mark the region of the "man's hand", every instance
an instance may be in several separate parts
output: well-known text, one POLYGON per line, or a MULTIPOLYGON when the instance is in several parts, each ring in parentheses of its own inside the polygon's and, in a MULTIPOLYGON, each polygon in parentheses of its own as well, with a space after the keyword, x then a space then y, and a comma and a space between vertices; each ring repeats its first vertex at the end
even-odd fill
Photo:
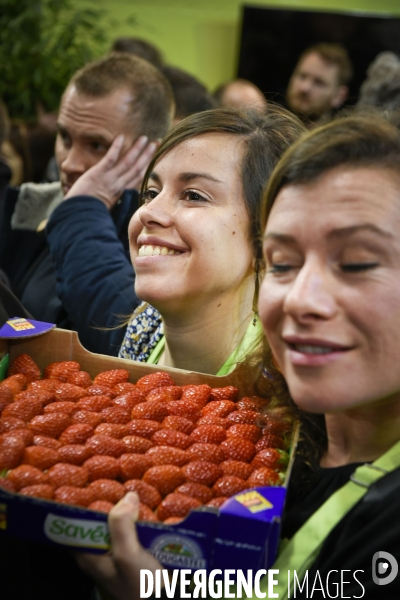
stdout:
POLYGON ((115 204, 125 189, 139 189, 146 170, 158 146, 157 142, 148 142, 147 136, 141 136, 129 150, 122 156, 121 153, 125 137, 121 134, 113 142, 105 156, 95 165, 82 174, 66 194, 65 199, 79 195, 88 195, 98 197, 110 210, 115 204))
POLYGON ((147 569, 154 572, 162 567, 153 556, 143 549, 138 540, 134 523, 138 519, 139 505, 139 500, 136 493, 129 492, 109 513, 108 523, 112 542, 112 552, 103 555, 85 554, 76 554, 75 558, 79 566, 95 580, 101 590, 105 591, 106 597, 115 600, 132 600, 140 597, 140 569, 147 569))

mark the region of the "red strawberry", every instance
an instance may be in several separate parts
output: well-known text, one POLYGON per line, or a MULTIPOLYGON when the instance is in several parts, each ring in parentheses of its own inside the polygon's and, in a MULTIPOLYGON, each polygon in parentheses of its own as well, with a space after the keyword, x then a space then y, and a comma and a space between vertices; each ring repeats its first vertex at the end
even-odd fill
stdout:
POLYGON ((158 518, 162 521, 173 516, 183 518, 187 516, 192 509, 198 508, 201 504, 197 499, 180 493, 172 493, 167 495, 158 507, 157 512, 158 518))
POLYGON ((14 400, 17 401, 27 400, 38 404, 43 407, 47 405, 55 400, 55 393, 48 390, 41 390, 29 387, 31 388, 18 393, 14 396, 14 400))
POLYGON ((129 434, 128 426, 123 424, 109 423, 102 423, 96 427, 95 432, 96 434, 100 434, 105 435, 119 439, 129 434))
POLYGON ((59 401, 65 401, 78 402, 79 400, 87 395, 87 390, 78 386, 68 383, 63 383, 55 392, 55 399, 59 401))
POLYGON ((263 467, 268 467, 272 469, 279 470, 283 468, 287 465, 289 456, 284 452, 275 448, 265 448, 258 452, 251 462, 252 466, 256 469, 263 467))
POLYGON ((135 392, 129 392, 119 396, 112 400, 111 405, 114 406, 132 411, 135 406, 145 401, 144 394, 138 390, 133 391, 135 392))
POLYGON ((206 383, 201 385, 187 385, 182 387, 183 392, 182 395, 181 400, 194 402, 199 408, 203 408, 207 403, 210 397, 211 389, 206 383))
MULTIPOLYGON (((121 478, 124 481, 141 478, 143 475, 153 464, 150 458, 142 454, 132 453, 128 453, 120 456, 118 460, 120 468, 121 478)), ((147 505, 149 503, 144 501, 147 505)))
POLYGON ((205 415, 203 415, 197 422, 197 426, 209 424, 213 424, 223 428, 226 429, 229 427, 229 423, 227 423, 226 419, 223 418, 216 415, 212 413, 209 414, 205 415))
POLYGON ((276 448, 283 449, 287 448, 287 444, 285 442, 282 437, 274 434, 266 433, 259 440, 256 445, 256 451, 260 451, 267 448, 276 448))
POLYGON ((149 507, 142 503, 140 503, 139 507, 139 511, 138 520, 143 521, 148 521, 155 522, 159 521, 157 517, 149 507))
POLYGON ((111 388, 120 383, 124 383, 128 382, 129 376, 129 372, 124 369, 113 369, 111 370, 105 371, 98 374, 94 379, 93 383, 96 385, 105 385, 111 387, 111 388))
POLYGON ((179 386, 165 386, 165 387, 153 389, 147 394, 146 399, 148 401, 155 401, 166 402, 174 400, 180 400, 182 393, 182 388, 179 386))
POLYGON ((0 383, 0 387, 9 389, 15 395, 24 390, 27 384, 27 380, 24 374, 17 374, 6 378, 0 383))
POLYGON ((250 476, 247 481, 247 487, 273 486, 280 484, 280 478, 277 472, 267 467, 261 467, 261 468, 254 470, 250 476))
POLYGON ((248 410, 259 412, 268 406, 270 400, 256 396, 250 397, 244 397, 240 399, 237 403, 237 408, 241 410, 243 409, 248 410))
POLYGON ((62 361, 52 363, 46 367, 43 375, 43 379, 55 379, 63 382, 67 382, 69 377, 72 372, 76 371, 80 371, 80 365, 75 361, 62 361))
POLYGON ((244 410, 237 410, 228 415, 227 420, 228 423, 233 424, 239 423, 240 424, 258 424, 262 418, 257 411, 248 410, 242 409, 244 410))
POLYGON ((187 482, 176 488, 175 492, 184 494, 192 497, 197 499, 201 504, 205 504, 211 500, 213 496, 213 492, 205 485, 199 483, 191 482, 187 482))
POLYGON ((236 410, 236 404, 232 401, 227 399, 225 400, 218 400, 209 402, 202 410, 202 415, 213 414, 222 418, 227 417, 232 411, 236 410))
POLYGON ((148 375, 144 376, 137 381, 136 384, 137 387, 146 394, 153 390, 153 389, 165 386, 173 386, 176 384, 170 376, 170 375, 164 372, 158 372, 148 375))
POLYGON ((156 445, 169 446, 176 447, 184 450, 192 443, 188 435, 173 429, 162 429, 156 432, 155 432, 151 439, 156 445))
POLYGON ((183 433, 189 435, 194 428, 195 427, 192 421, 184 417, 180 416, 172 415, 168 415, 162 422, 162 427, 168 429, 174 429, 183 433))
POLYGON ((34 435, 33 440, 33 445, 39 446, 43 446, 49 448, 57 450, 62 447, 62 443, 56 439, 45 436, 39 435, 34 435))
POLYGON ((104 513, 109 513, 111 509, 112 509, 114 505, 110 502, 103 500, 95 500, 95 501, 89 504, 88 509, 104 513))
POLYGON ((63 445, 68 444, 84 444, 94 433, 94 429, 89 425, 82 423, 74 424, 67 427, 60 436, 59 440, 63 445))
POLYGON ((83 423, 89 425, 93 428, 97 427, 101 423, 104 421, 104 417, 101 413, 93 412, 86 410, 80 410, 74 414, 71 419, 73 424, 83 423))
POLYGON ((278 436, 282 436, 290 432, 293 426, 292 422, 285 421, 274 419, 268 416, 265 416, 264 422, 263 435, 269 434, 273 434, 278 436))
POLYGON ((13 392, 9 388, 0 386, 0 415, 6 406, 13 402, 14 396, 13 392))
POLYGON ((141 395, 142 401, 146 400, 145 399, 145 395, 139 390, 138 389, 135 384, 128 382, 121 382, 123 383, 118 383, 114 386, 113 387, 113 391, 118 395, 126 394, 132 392, 136 392, 136 393, 141 395))
POLYGON ((86 446, 82 444, 68 444, 60 447, 59 453, 60 461, 64 463, 68 463, 76 465, 82 465, 82 463, 90 458, 93 454, 92 450, 86 446))
POLYGON ((220 465, 224 475, 235 475, 241 478, 246 480, 250 476, 253 471, 253 466, 245 462, 231 459, 227 460, 222 462, 220 465))
POLYGON ((60 459, 60 457, 57 450, 52 449, 41 446, 30 446, 24 449, 24 453, 22 457, 21 464, 28 464, 38 468, 39 469, 44 470, 48 469, 57 463, 60 459))
POLYGON ((216 497, 220 497, 218 496, 230 497, 249 487, 246 481, 238 476, 232 475, 224 475, 216 481, 212 489, 216 497))
POLYGON ((22 429, 26 428, 26 422, 19 418, 14 417, 2 418, 4 417, 0 418, 0 434, 18 429, 22 429))
POLYGON ((124 447, 124 453, 130 452, 134 453, 143 454, 153 446, 153 442, 143 437, 137 436, 132 435, 130 436, 125 436, 122 440, 124 447))
POLYGON ((35 361, 27 354, 21 354, 14 360, 8 370, 7 376, 10 376, 18 374, 23 374, 26 378, 27 382, 31 382, 40 379, 41 375, 41 371, 35 361))
POLYGON ((93 491, 88 488, 84 488, 68 485, 62 485, 55 490, 54 496, 54 500, 61 503, 71 505, 87 507, 94 501, 93 491))
POLYGON ((156 400, 151 401, 147 401, 139 404, 134 407, 131 414, 133 419, 148 419, 157 421, 161 422, 168 414, 167 404, 156 400))
POLYGON ((90 448, 94 452, 92 453, 96 454, 111 456, 117 458, 122 454, 126 453, 126 447, 123 441, 104 435, 94 435, 86 441, 86 446, 90 448))
POLYGON ((17 490, 27 486, 45 483, 49 483, 49 477, 39 469, 30 465, 22 465, 10 470, 7 474, 7 478, 11 480, 17 490))
POLYGON ((185 481, 185 476, 182 471, 182 469, 174 465, 156 465, 147 470, 143 477, 143 481, 152 485, 157 489, 162 496, 165 496, 170 493, 185 481))
POLYGON ((89 474, 89 481, 93 481, 97 479, 101 479, 105 478, 110 479, 115 479, 119 476, 120 472, 120 468, 118 460, 115 457, 99 455, 95 455, 90 458, 84 462, 82 466, 88 470, 89 474))
POLYGON ((34 485, 27 486, 22 488, 19 493, 26 496, 30 496, 42 499, 48 500, 52 500, 54 496, 54 488, 49 484, 38 484, 34 485))
POLYGON ((128 423, 127 426, 130 434, 149 439, 153 436, 155 432, 161 429, 162 425, 157 421, 152 420, 148 419, 134 419, 128 423))
POLYGON ((256 452, 255 445, 251 442, 247 440, 236 437, 231 437, 221 443, 220 447, 224 454, 226 459, 232 459, 241 461, 246 462, 250 462, 254 456, 256 452))
POLYGON ((141 503, 145 504, 154 510, 160 503, 162 499, 160 494, 158 490, 152 485, 138 479, 132 479, 125 482, 125 487, 126 491, 136 492, 138 495, 141 503))
POLYGON ((20 439, 21 439, 25 446, 29 446, 33 444, 33 437, 34 437, 31 431, 27 429, 17 429, 8 432, 4 432, 4 433, 0 435, 0 440, 5 439, 9 437, 16 437, 20 439))
POLYGON ((221 477, 223 473, 219 466, 213 463, 205 461, 194 461, 189 463, 182 468, 182 471, 187 480, 192 481, 196 483, 200 483, 207 486, 211 486, 215 481, 221 477))
POLYGON ((222 388, 214 388, 211 390, 210 399, 215 401, 220 400, 231 400, 236 401, 238 394, 238 388, 231 386, 227 386, 222 388))
POLYGON ((192 460, 204 460, 208 462, 212 462, 218 464, 224 460, 225 456, 221 449, 218 445, 207 443, 200 442, 202 443, 194 443, 187 451, 192 460))
POLYGON ((47 414, 35 416, 30 422, 28 427, 32 430, 35 435, 43 435, 49 437, 59 437, 69 424, 71 420, 69 416, 62 413, 55 413, 51 414, 47 414))
POLYGON ((183 520, 185 520, 180 517, 169 517, 163 521, 164 525, 175 525, 183 521, 183 520))
POLYGON ((43 412, 43 409, 40 403, 30 400, 17 400, 5 407, 2 414, 2 418, 6 418, 11 417, 22 419, 23 421, 27 422, 35 416, 43 412))
POLYGON ((10 469, 15 467, 19 464, 22 457, 24 451, 25 445, 21 438, 16 436, 10 436, 0 440, 0 471, 6 469, 10 469))
POLYGON ((114 480, 108 479, 99 479, 89 484, 88 488, 92 490, 94 494, 96 500, 106 500, 114 504, 118 502, 126 493, 125 487, 120 483, 114 480))
POLYGON ((89 475, 88 469, 84 467, 59 462, 48 470, 48 475, 50 483, 55 487, 65 486, 84 487, 88 481, 89 475))
POLYGON ((226 432, 227 438, 234 437, 239 437, 243 439, 248 440, 255 444, 259 440, 261 436, 261 429, 255 425, 238 423, 230 426, 226 432))
POLYGON ((15 486, 12 481, 4 477, 0 477, 0 489, 7 490, 7 491, 15 493, 17 491, 15 486))
POLYGON ((146 456, 150 458, 154 466, 155 465, 172 465, 181 466, 187 463, 189 459, 188 455, 185 451, 178 448, 166 446, 156 446, 151 448, 146 452, 146 456))
POLYGON ((117 424, 127 424, 131 419, 131 412, 129 409, 125 409, 114 406, 110 406, 104 409, 100 412, 104 416, 106 423, 117 424))
POLYGON ((103 385, 97 384, 92 385, 87 388, 86 389, 86 395, 93 396, 107 396, 111 399, 114 399, 116 396, 116 392, 113 391, 111 387, 103 385))
POLYGON ((224 428, 218 426, 213 424, 204 424, 196 427, 191 434, 190 437, 193 442, 202 442, 209 443, 218 444, 225 440, 227 434, 224 428))
POLYGON ((87 388, 92 385, 92 381, 90 376, 88 372, 82 371, 73 371, 69 376, 66 382, 83 388, 87 388))
POLYGON ((60 387, 61 383, 57 380, 51 379, 44 379, 36 381, 29 384, 29 391, 43 391, 50 392, 54 394, 56 390, 60 387))
POLYGON ((171 401, 167 403, 167 414, 177 416, 184 417, 193 422, 195 422, 199 419, 201 414, 198 405, 191 401, 181 401, 171 401))
POLYGON ((75 413, 78 409, 76 403, 68 401, 61 401, 57 402, 53 402, 44 407, 44 414, 51 413, 55 413, 60 412, 66 414, 70 416, 75 413))
POLYGON ((228 499, 227 497, 216 497, 218 498, 214 498, 206 504, 207 506, 214 507, 218 508, 222 506, 228 499))
POLYGON ((95 412, 99 412, 103 409, 111 405, 111 400, 108 396, 102 395, 97 396, 86 396, 82 398, 77 402, 77 406, 79 410, 83 410, 95 412))

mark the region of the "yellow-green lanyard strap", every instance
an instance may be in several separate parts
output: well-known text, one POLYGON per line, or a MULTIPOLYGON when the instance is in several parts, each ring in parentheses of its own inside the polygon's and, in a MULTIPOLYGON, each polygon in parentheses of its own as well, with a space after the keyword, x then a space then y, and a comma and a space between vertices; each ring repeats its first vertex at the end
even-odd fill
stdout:
MULTIPOLYGON (((278 593, 279 600, 290 598, 293 590, 288 590, 288 571, 296 571, 297 579, 301 581, 309 567, 313 564, 326 538, 343 517, 356 505, 367 492, 370 485, 388 473, 400 467, 400 440, 392 448, 373 463, 360 465, 350 477, 350 481, 332 495, 306 522, 286 545, 278 557, 272 568, 279 569, 278 585, 274 586, 274 593, 278 593)), ((264 578, 260 586, 261 591, 267 592, 267 578, 264 578)))

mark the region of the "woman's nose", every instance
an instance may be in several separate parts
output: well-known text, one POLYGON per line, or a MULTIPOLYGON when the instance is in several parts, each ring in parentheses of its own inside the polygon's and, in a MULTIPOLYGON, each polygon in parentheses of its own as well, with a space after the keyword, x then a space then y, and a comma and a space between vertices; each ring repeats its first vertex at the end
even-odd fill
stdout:
POLYGON ((304 264, 298 273, 285 299, 284 306, 285 312, 293 316, 296 320, 303 321, 307 321, 314 319, 328 319, 333 317, 336 311, 335 288, 334 278, 327 268, 315 263, 304 264))
POLYGON ((149 202, 140 207, 138 211, 138 217, 143 226, 148 229, 155 226, 160 225, 164 227, 167 227, 173 223, 174 205, 169 195, 162 190, 158 195, 149 202))

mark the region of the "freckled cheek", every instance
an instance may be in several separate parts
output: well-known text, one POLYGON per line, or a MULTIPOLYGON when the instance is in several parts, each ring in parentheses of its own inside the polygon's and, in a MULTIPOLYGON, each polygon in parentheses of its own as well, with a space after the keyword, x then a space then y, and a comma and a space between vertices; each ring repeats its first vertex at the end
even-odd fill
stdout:
POLYGON ((259 315, 266 335, 270 343, 273 344, 273 341, 280 336, 280 329, 279 325, 284 315, 283 312, 283 299, 282 295, 277 293, 273 286, 263 283, 260 290, 258 306, 259 315))
POLYGON ((143 228, 143 226, 139 219, 139 214, 138 216, 139 211, 137 211, 132 217, 129 224, 128 230, 129 244, 131 259, 136 257, 138 251, 137 244, 137 239, 143 228))

